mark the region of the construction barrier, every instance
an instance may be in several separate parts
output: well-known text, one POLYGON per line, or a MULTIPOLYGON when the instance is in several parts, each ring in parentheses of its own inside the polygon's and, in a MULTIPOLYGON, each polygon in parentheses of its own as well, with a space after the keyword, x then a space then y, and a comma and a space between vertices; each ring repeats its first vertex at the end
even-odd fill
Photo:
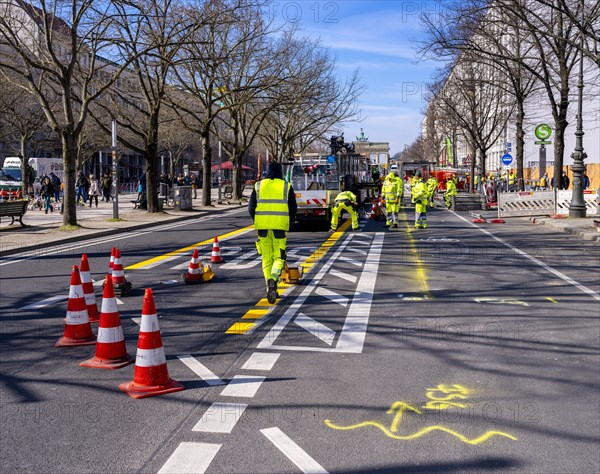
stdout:
MULTIPOLYGON (((562 215, 569 215, 569 209, 572 198, 572 190, 557 190, 556 201, 556 207, 555 214, 562 215)), ((599 205, 597 200, 599 195, 596 191, 588 190, 584 190, 584 194, 583 196, 586 209, 586 215, 589 216, 599 215, 598 209, 599 205)))
POLYGON ((545 215, 550 215, 554 213, 555 207, 555 200, 554 191, 530 191, 528 192, 502 193, 498 193, 498 217, 534 216, 545 215))

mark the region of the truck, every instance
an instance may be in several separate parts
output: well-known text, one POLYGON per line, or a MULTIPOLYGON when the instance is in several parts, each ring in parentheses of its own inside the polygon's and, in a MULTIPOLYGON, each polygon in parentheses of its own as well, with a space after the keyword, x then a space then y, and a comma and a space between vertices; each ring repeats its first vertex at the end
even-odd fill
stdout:
POLYGON ((363 186, 368 184, 370 176, 369 171, 368 158, 354 153, 339 153, 330 155, 315 153, 296 154, 288 161, 282 163, 285 177, 292 185, 295 192, 298 208, 296 220, 299 224, 306 223, 321 223, 328 226, 331 219, 331 210, 336 196, 344 189, 360 190, 363 186))
POLYGON ((3 200, 17 199, 22 197, 22 186, 21 159, 18 157, 7 157, 4 161, 2 168, 0 168, 0 199, 3 200))

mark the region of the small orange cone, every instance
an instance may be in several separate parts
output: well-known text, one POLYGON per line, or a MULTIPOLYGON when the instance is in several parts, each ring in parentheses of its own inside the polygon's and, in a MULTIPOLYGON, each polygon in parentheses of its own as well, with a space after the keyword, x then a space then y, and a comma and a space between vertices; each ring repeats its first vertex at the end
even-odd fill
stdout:
POLYGON ((72 273, 65 321, 64 334, 55 344, 56 347, 87 345, 95 344, 96 338, 92 333, 87 310, 78 267, 74 265, 72 273))
POLYGON ((114 292, 112 278, 109 274, 106 278, 103 295, 95 356, 79 364, 83 367, 106 369, 116 369, 121 368, 133 363, 133 359, 127 351, 114 292))
POLYGON ((115 293, 119 296, 127 296, 131 292, 132 286, 125 278, 123 267, 121 259, 121 254, 120 249, 116 249, 115 252, 113 267, 112 272, 112 282, 114 287, 115 293))
POLYGON ((217 236, 215 236, 213 244, 212 252, 211 257, 211 263, 222 263, 223 259, 221 255, 220 250, 219 244, 217 236))
POLYGON ((89 319, 90 322, 99 322, 99 318, 96 299, 91 277, 90 269, 87 254, 82 254, 80 270, 80 275, 89 319))
POLYGON ((194 249, 187 273, 182 274, 183 280, 185 284, 197 284, 203 282, 202 276, 202 272, 200 270, 199 258, 197 249, 194 249))
POLYGON ((144 398, 184 390, 185 388, 182 384, 173 380, 169 377, 167 365, 161 338, 159 325, 151 288, 146 288, 144 298, 134 373, 132 382, 120 384, 119 388, 133 398, 144 398))

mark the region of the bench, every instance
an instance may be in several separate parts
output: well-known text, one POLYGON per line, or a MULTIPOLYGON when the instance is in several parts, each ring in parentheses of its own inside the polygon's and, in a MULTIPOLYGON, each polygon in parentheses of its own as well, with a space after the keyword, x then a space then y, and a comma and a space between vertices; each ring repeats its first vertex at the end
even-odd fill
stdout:
POLYGON ((231 185, 226 185, 223 190, 224 197, 228 199, 231 199, 233 196, 233 186, 231 185))
MULTIPOLYGON (((142 205, 147 202, 146 201, 146 193, 139 193, 137 199, 135 200, 131 200, 131 203, 134 204, 134 209, 143 209, 142 205)), ((146 206, 147 208, 147 203, 146 206)))
POLYGON ((0 202, 0 217, 11 217, 11 222, 10 226, 14 224, 15 217, 17 217, 20 224, 24 226, 22 219, 27 210, 28 202, 27 200, 19 200, 15 201, 8 201, 0 202))

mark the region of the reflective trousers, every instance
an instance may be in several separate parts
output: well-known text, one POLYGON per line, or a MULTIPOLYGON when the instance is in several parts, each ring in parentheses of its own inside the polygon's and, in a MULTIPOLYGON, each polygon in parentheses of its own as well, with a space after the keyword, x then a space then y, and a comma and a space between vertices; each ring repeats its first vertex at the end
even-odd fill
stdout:
POLYGON ((426 214, 427 210, 427 205, 428 201, 425 199, 416 201, 415 206, 415 227, 419 227, 426 228, 427 226, 427 218, 426 214))
POLYGON ((353 230, 358 229, 358 215, 356 211, 352 205, 347 205, 342 202, 336 202, 332 208, 331 229, 336 230, 339 222, 339 218, 343 211, 347 211, 351 216, 352 222, 352 226, 353 230))
POLYGON ((266 283, 271 278, 278 282, 284 267, 286 255, 285 256, 286 244, 286 235, 285 231, 276 231, 283 234, 283 238, 276 238, 272 229, 268 231, 259 231, 257 245, 257 249, 262 258, 262 265, 264 277, 266 283), (259 234, 264 234, 266 232, 266 237, 259 234))
POLYGON ((388 225, 392 223, 398 223, 398 215, 399 207, 400 207, 399 203, 390 203, 386 202, 386 217, 387 223, 388 225))

